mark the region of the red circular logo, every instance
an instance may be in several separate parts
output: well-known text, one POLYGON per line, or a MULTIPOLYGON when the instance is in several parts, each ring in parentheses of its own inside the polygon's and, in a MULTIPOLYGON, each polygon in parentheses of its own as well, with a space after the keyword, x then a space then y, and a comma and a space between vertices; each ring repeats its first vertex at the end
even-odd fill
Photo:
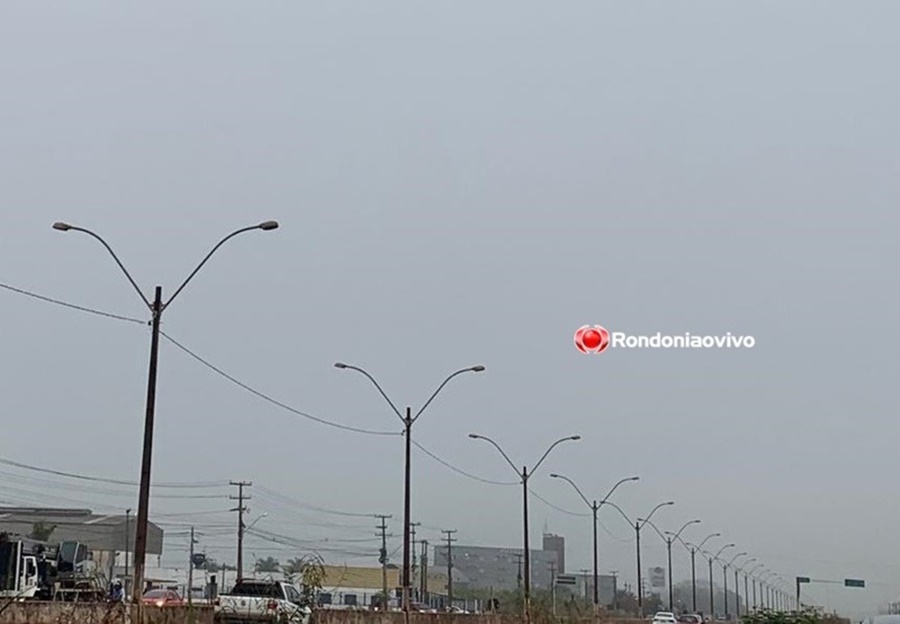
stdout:
POLYGON ((602 353, 609 345, 609 332, 601 326, 597 325, 584 325, 575 332, 574 339, 575 346, 583 353, 602 353))

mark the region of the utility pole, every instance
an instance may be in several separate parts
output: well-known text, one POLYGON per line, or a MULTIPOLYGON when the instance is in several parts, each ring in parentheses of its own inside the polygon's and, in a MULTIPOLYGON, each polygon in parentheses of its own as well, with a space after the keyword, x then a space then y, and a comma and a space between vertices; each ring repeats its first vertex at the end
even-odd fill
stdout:
POLYGON ((387 565, 388 561, 386 539, 391 535, 387 534, 387 527, 386 520, 393 517, 390 515, 379 514, 374 517, 381 519, 381 524, 376 527, 379 531, 376 535, 381 537, 382 543, 380 551, 379 560, 382 566, 382 581, 383 601, 381 605, 382 611, 387 611, 389 602, 387 576, 387 565))
POLYGON ((193 607, 192 597, 194 558, 194 545, 196 544, 194 528, 192 525, 190 535, 189 559, 188 576, 188 584, 187 588, 188 606, 193 607))
POLYGON ((129 590, 131 576, 129 560, 129 553, 131 541, 130 534, 130 519, 131 509, 126 509, 125 516, 125 564, 124 585, 123 589, 126 596, 130 596, 129 590))
POLYGON ((448 579, 447 584, 448 597, 447 602, 447 609, 449 612, 452 608, 453 595, 452 590, 452 543, 457 540, 451 536, 457 532, 456 530, 442 530, 442 532, 445 536, 444 540, 446 541, 447 549, 447 575, 448 579))
POLYGON ((618 590, 617 583, 618 571, 613 569, 610 573, 613 578, 613 608, 614 612, 618 612, 618 590))
POLYGON ((588 574, 592 571, 588 569, 581 569, 579 570, 582 574, 583 578, 584 594, 584 598, 587 600, 589 596, 588 589, 588 574))
POLYGON ((428 601, 428 540, 422 540, 421 569, 421 600, 426 604, 430 604, 428 601))
MULTIPOLYGON (((418 590, 418 583, 415 582, 417 569, 415 552, 416 544, 416 527, 421 526, 421 522, 410 522, 410 533, 411 565, 410 590, 414 595, 419 593, 418 590)), ((418 596, 415 597, 418 601, 418 596)))
POLYGON ((237 553, 237 574, 236 583, 241 581, 243 577, 243 539, 245 526, 243 520, 243 516, 248 510, 244 505, 245 501, 251 498, 244 495, 244 488, 252 486, 252 482, 238 481, 231 481, 230 485, 238 487, 238 496, 229 496, 230 500, 238 500, 238 507, 231 510, 237 512, 238 522, 237 553))
POLYGON ((556 603, 556 563, 552 561, 549 564, 551 576, 551 587, 552 609, 552 613, 555 618, 557 612, 556 603))

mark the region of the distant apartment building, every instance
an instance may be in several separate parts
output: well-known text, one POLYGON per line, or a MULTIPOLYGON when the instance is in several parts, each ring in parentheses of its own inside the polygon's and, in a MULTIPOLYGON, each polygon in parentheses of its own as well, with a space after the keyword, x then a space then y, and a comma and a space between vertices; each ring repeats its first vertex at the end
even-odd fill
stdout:
MULTIPOLYGON (((524 580, 523 549, 517 549, 477 546, 453 545, 451 549, 453 578, 455 586, 464 589, 507 591, 515 590, 524 580)), ((553 568, 559 570, 559 552, 555 550, 530 550, 531 583, 532 589, 547 589, 551 587, 553 568)), ((439 569, 447 569, 447 546, 435 546, 435 566, 439 569)))
POLYGON ((557 573, 562 574, 566 574, 565 561, 565 538, 556 534, 544 533, 542 547, 544 551, 551 551, 557 553, 557 573))

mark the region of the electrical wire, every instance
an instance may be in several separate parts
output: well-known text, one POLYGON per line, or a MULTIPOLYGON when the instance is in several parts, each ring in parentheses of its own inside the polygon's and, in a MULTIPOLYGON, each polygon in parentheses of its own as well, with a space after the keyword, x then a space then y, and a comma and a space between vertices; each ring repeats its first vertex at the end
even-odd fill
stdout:
MULTIPOLYGON (((0 464, 7 465, 33 471, 87 481, 139 487, 139 483, 132 481, 119 480, 92 476, 44 468, 18 462, 0 457, 0 464)), ((205 482, 182 482, 160 483, 151 483, 151 487, 166 488, 203 488, 226 487, 230 484, 226 481, 209 481, 205 482)))
POLYGON ((148 321, 120 315, 70 303, 39 294, 0 282, 0 288, 30 297, 35 299, 76 310, 112 319, 144 325, 148 324, 148 321))
POLYGON ((431 458, 441 464, 453 471, 474 480, 484 483, 494 485, 517 485, 521 483, 520 481, 506 481, 508 482, 489 480, 467 472, 457 467, 442 459, 416 441, 412 441, 412 444, 431 458))
POLYGON ((262 486, 256 486, 253 490, 263 493, 268 496, 277 500, 281 500, 301 508, 305 508, 323 513, 341 516, 350 517, 368 518, 372 517, 372 513, 365 513, 341 511, 317 506, 294 499, 282 494, 280 494, 262 486))
POLYGON ((201 364, 239 387, 263 400, 294 414, 321 424, 342 430, 369 435, 392 436, 401 436, 402 432, 370 430, 354 427, 327 420, 302 411, 283 403, 239 380, 203 358, 164 332, 159 332, 163 337, 179 349, 201 364))

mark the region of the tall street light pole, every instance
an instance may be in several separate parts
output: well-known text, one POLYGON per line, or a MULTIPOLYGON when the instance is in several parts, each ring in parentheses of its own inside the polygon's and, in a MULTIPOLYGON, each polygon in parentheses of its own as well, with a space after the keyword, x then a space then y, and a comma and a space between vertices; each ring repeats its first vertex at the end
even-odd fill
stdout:
POLYGON ((706 537, 696 546, 688 543, 679 537, 678 540, 680 542, 687 548, 691 555, 692 583, 692 611, 697 614, 697 595, 696 572, 696 554, 698 551, 702 553, 702 548, 705 543, 711 539, 717 537, 721 537, 721 533, 712 533, 706 537))
POLYGON ((719 557, 725 550, 737 546, 733 542, 722 547, 716 554, 709 557, 709 589, 710 611, 710 617, 714 619, 715 617, 714 590, 713 573, 713 562, 719 559, 719 557))
POLYGON ((52 227, 59 231, 77 231, 91 236, 104 246, 126 277, 141 299, 151 312, 151 343, 143 442, 143 446, 136 528, 132 593, 133 603, 141 604, 146 553, 153 435, 154 426, 161 315, 211 257, 225 242, 242 233, 257 230, 269 231, 278 228, 278 222, 269 220, 253 226, 246 227, 236 230, 219 241, 175 291, 168 301, 163 301, 161 286, 156 286, 153 302, 147 298, 108 243, 96 233, 88 229, 61 222, 54 223, 52 227))
POLYGON ((608 501, 605 504, 616 509, 629 524, 635 529, 636 539, 637 590, 638 604, 638 611, 639 617, 643 618, 643 593, 641 563, 640 532, 643 527, 657 511, 663 507, 674 505, 674 501, 669 501, 656 505, 643 521, 640 517, 633 522, 625 512, 617 505, 608 501))
MULTIPOLYGON (((646 523, 652 527, 663 540, 667 548, 668 572, 669 581, 668 582, 668 610, 672 611, 674 602, 672 582, 673 578, 672 571, 672 559, 671 550, 672 540, 669 536, 674 535, 670 532, 663 532, 652 522, 648 520, 646 523)), ((684 525, 677 534, 680 534, 689 525, 700 523, 700 520, 692 520, 684 525)))
MULTIPOLYGON (((750 570, 745 574, 745 582, 749 578, 753 578, 752 585, 752 605, 754 611, 758 608, 756 590, 756 578, 755 573, 760 569, 764 567, 764 564, 759 563, 750 570)), ((750 595, 745 589, 745 593, 747 596, 748 601, 750 595)))
MULTIPOLYGON (((735 601, 736 605, 735 607, 737 619, 740 619, 741 614, 740 605, 739 582, 739 573, 744 571, 748 565, 758 560, 755 558, 750 558, 742 563, 740 567, 735 566, 734 570, 735 590, 735 601)), ((745 593, 744 598, 746 604, 747 601, 746 582, 745 583, 745 593)), ((749 609, 744 610, 749 612, 749 609)), ((746 581, 746 575, 744 580, 746 581)))
MULTIPOLYGON (((667 532, 667 550, 669 574, 669 607, 671 612, 674 603, 673 596, 673 582, 672 559, 672 543, 676 540, 681 540, 680 534, 689 526, 701 523, 699 519, 686 522, 676 533, 667 532)), ((692 565, 692 579, 693 577, 693 563, 692 565)))
POLYGON ((727 570, 736 559, 743 556, 745 556, 749 553, 743 552, 737 554, 727 563, 723 561, 724 598, 724 615, 727 621, 729 620, 728 601, 728 597, 727 593, 728 589, 728 579, 727 570))
POLYGON ((411 407, 407 407, 404 415, 400 411, 372 375, 360 367, 343 363, 338 361, 334 366, 339 369, 356 371, 369 379, 392 409, 404 424, 405 448, 404 489, 404 523, 403 536, 402 607, 404 612, 409 612, 411 588, 410 570, 411 564, 410 558, 411 510, 411 430, 413 424, 441 391, 452 379, 464 373, 485 371, 485 366, 479 365, 463 368, 447 376, 413 417, 411 407))
POLYGON ((497 443, 490 438, 470 432, 469 437, 473 439, 486 441, 495 447, 520 478, 523 486, 523 537, 524 551, 523 555, 524 565, 524 593, 523 608, 526 624, 530 619, 530 591, 531 585, 528 514, 528 480, 556 446, 567 441, 576 441, 581 439, 581 435, 568 436, 553 442, 530 471, 524 465, 520 473, 517 467, 497 443))
POLYGON ((610 497, 621 484, 632 481, 638 481, 640 477, 636 476, 621 479, 611 488, 604 498, 599 501, 595 500, 591 502, 587 498, 573 481, 567 477, 556 473, 550 475, 551 478, 558 478, 567 481, 576 491, 585 503, 589 506, 592 511, 593 519, 593 601, 595 612, 599 607, 599 583, 598 560, 598 521, 597 516, 599 508, 608 501, 610 497))

